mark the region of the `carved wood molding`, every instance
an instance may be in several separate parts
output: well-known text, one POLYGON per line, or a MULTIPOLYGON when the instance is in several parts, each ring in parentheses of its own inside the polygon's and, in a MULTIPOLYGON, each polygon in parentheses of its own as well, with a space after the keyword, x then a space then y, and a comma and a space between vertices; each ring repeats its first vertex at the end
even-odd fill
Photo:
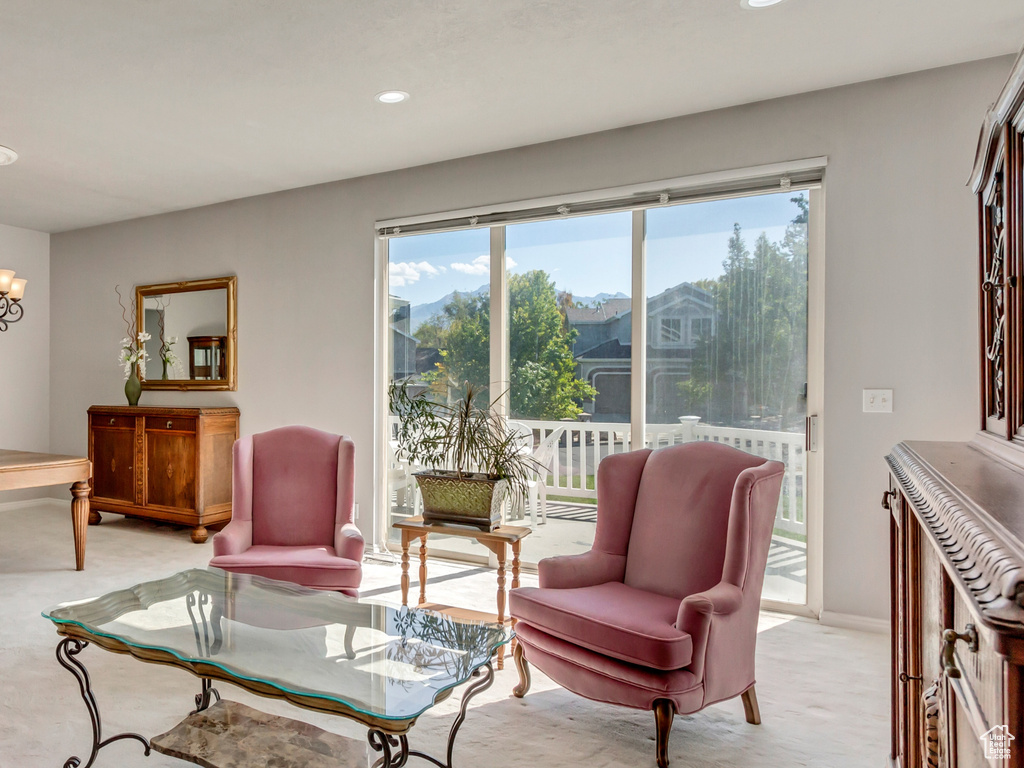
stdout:
POLYGON ((933 471, 905 444, 900 442, 886 458, 894 477, 902 489, 931 544, 937 549, 950 576, 960 587, 962 592, 973 604, 979 616, 992 628, 1003 632, 1024 633, 1024 559, 1001 543, 984 524, 978 510, 941 476, 933 471))

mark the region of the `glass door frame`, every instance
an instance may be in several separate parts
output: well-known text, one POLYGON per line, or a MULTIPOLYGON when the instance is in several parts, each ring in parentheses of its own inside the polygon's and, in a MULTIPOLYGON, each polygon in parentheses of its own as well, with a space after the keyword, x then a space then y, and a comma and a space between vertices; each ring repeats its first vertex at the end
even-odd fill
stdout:
MULTIPOLYGON (((744 192, 724 192, 691 198, 680 204, 784 191, 808 191, 809 203, 808 241, 807 416, 816 416, 815 450, 805 450, 807 549, 806 603, 802 604, 762 599, 762 609, 818 619, 822 606, 823 457, 825 442, 824 395, 824 336, 825 214, 824 161, 821 157, 822 181, 767 188, 759 188, 744 192)), ((378 235, 375 239, 375 315, 376 357, 374 391, 375 421, 373 531, 374 548, 386 547, 389 535, 385 432, 387 423, 386 387, 390 379, 390 334, 388 330, 388 237, 378 235)), ((647 304, 646 287, 646 212, 650 206, 632 208, 631 252, 632 264, 631 306, 632 310, 632 354, 630 419, 631 449, 643 448, 646 426, 647 304)), ((505 393, 497 404, 503 416, 508 413, 509 394, 508 286, 505 251, 506 224, 490 224, 490 265, 491 329, 489 354, 492 390, 505 393)), ((450 552, 447 556, 480 564, 494 559, 450 552)), ((455 214, 436 215, 437 220, 454 218, 455 214)))

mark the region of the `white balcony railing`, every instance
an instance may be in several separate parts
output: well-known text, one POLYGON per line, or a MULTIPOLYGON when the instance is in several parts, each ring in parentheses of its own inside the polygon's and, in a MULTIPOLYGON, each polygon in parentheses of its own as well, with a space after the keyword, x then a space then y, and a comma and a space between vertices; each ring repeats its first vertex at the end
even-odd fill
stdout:
MULTIPOLYGON (((719 427, 700 423, 698 417, 683 417, 678 424, 648 424, 645 436, 645 446, 653 448, 696 441, 724 443, 758 456, 783 462, 786 468, 775 525, 776 529, 806 536, 806 468, 803 433, 799 433, 719 427)), ((628 424, 614 423, 518 420, 535 430, 539 442, 556 430, 563 430, 546 485, 548 494, 585 500, 596 500, 595 478, 597 466, 605 456, 630 450, 630 430, 628 424)))

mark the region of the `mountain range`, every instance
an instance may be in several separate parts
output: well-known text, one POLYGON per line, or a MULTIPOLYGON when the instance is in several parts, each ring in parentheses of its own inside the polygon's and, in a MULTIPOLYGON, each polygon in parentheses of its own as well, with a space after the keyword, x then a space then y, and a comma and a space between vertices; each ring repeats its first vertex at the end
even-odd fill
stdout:
MULTIPOLYGON (((436 301, 410 306, 410 326, 414 331, 423 323, 439 312, 453 299, 455 292, 451 292, 436 301)), ((620 292, 613 293, 601 292, 594 296, 573 296, 574 301, 583 305, 588 306, 603 302, 609 299, 622 298, 628 298, 627 294, 620 292)), ((489 284, 484 284, 477 289, 469 292, 462 291, 458 293, 471 296, 478 296, 486 294, 489 289, 489 284)))

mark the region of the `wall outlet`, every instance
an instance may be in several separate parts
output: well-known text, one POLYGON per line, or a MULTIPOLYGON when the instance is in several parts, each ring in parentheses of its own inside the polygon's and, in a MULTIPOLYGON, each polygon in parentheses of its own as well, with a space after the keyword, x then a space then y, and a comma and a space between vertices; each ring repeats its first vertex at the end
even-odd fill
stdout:
POLYGON ((868 413, 891 413, 893 410, 893 389, 863 389, 863 412, 868 413))

